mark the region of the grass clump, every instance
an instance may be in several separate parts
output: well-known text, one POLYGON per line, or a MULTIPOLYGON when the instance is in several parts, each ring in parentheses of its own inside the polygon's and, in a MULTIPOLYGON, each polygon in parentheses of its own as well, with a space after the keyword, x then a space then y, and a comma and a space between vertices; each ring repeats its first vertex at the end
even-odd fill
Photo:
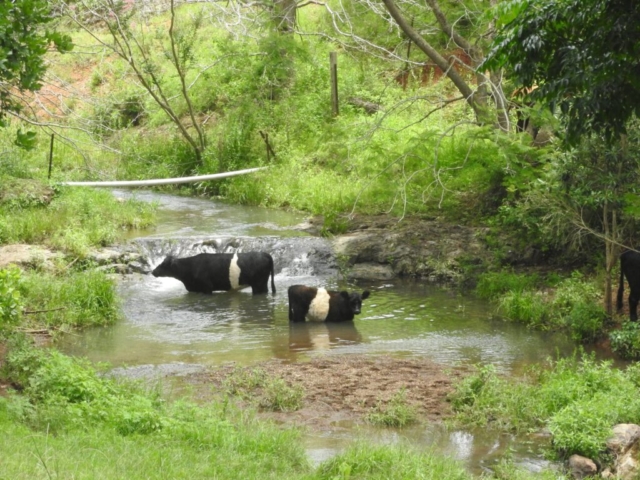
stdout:
POLYGON ((264 370, 257 368, 252 369, 237 367, 224 379, 223 388, 227 394, 237 396, 246 400, 255 401, 262 410, 290 412, 301 408, 304 391, 302 387, 298 385, 290 386, 284 379, 267 374, 264 370))
POLYGON ((385 402, 379 400, 376 404, 366 416, 367 421, 375 425, 389 427, 404 427, 417 421, 417 413, 415 407, 411 405, 407 402, 405 389, 401 389, 393 395, 389 401, 385 402))
POLYGON ((593 355, 583 355, 551 361, 547 367, 539 366, 532 368, 524 378, 514 380, 499 376, 491 366, 483 367, 459 384, 451 399, 455 413, 455 422, 459 425, 488 427, 518 433, 522 433, 547 428, 552 434, 552 447, 560 456, 565 457, 575 453, 597 459, 604 453, 606 440, 611 434, 611 428, 618 423, 638 423, 640 419, 640 399, 637 394, 639 382, 638 367, 630 368, 624 371, 615 369, 609 361, 598 362, 593 355))
POLYGON ((377 479, 392 480, 396 479, 453 480, 469 480, 474 477, 464 470, 462 466, 452 460, 443 458, 429 453, 419 453, 406 446, 373 446, 362 443, 354 445, 341 454, 324 463, 319 467, 316 478, 321 479, 377 479))
POLYGON ((612 331, 609 335, 611 342, 612 350, 621 356, 622 358, 635 360, 640 359, 640 323, 637 322, 625 321, 619 330, 612 331))
POLYGON ((121 202, 117 201, 109 191, 78 188, 55 188, 50 190, 50 198, 43 202, 41 196, 17 196, 5 190, 0 201, 0 244, 18 243, 43 244, 84 258, 91 247, 105 246, 119 240, 124 231, 135 228, 142 228, 152 225, 155 220, 155 207, 147 203, 131 199, 121 202))
POLYGON ((600 290, 593 281, 586 280, 580 272, 574 272, 570 277, 560 280, 550 288, 542 289, 542 280, 536 275, 521 275, 507 272, 503 273, 490 272, 480 277, 476 291, 482 297, 497 300, 500 312, 509 319, 536 328, 550 330, 557 330, 561 329, 569 331, 575 340, 584 342, 596 340, 603 333, 606 316, 602 306, 600 290))

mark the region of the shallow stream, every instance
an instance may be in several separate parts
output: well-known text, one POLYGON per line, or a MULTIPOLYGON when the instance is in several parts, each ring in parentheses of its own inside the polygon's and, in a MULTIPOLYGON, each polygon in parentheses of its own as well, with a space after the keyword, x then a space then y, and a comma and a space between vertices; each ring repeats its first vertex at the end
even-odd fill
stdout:
MULTIPOLYGON (((301 361, 315 355, 332 355, 350 353, 426 357, 444 365, 492 364, 505 373, 517 372, 550 356, 571 354, 576 345, 563 335, 536 332, 501 320, 495 313, 495 307, 468 294, 462 294, 408 280, 348 284, 338 281, 338 267, 327 240, 310 236, 292 227, 305 221, 301 215, 258 208, 234 206, 212 201, 145 192, 113 191, 117 197, 130 197, 159 203, 158 229, 130 236, 146 254, 149 269, 155 266, 169 253, 185 256, 205 251, 209 252, 263 250, 272 253, 276 266, 276 295, 251 295, 250 289, 233 293, 191 294, 175 279, 136 274, 128 276, 118 286, 125 320, 112 327, 90 330, 68 338, 61 348, 68 353, 110 363, 131 376, 179 376, 208 366, 231 362, 247 365, 274 358, 301 361), (371 297, 363 303, 362 314, 353 322, 328 327, 323 324, 288 325, 286 288, 294 283, 371 291, 371 297)), ((310 458, 315 462, 331 457, 360 434, 386 443, 404 440, 436 449, 463 461, 471 471, 478 473, 510 449, 515 461, 533 471, 548 465, 537 451, 536 443, 478 432, 448 431, 433 425, 400 430, 358 428, 342 425, 333 432, 309 432, 304 439, 310 458)))

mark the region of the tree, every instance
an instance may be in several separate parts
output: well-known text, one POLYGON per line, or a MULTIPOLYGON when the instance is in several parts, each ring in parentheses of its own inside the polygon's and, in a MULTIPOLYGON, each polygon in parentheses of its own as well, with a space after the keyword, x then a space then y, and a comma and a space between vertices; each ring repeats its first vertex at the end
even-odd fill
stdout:
MULTIPOLYGON (((36 91, 42 87, 41 82, 46 70, 44 56, 52 45, 61 53, 70 51, 73 47, 70 37, 51 30, 43 30, 45 25, 53 20, 50 10, 50 3, 46 0, 15 0, 0 2, 0 127, 5 126, 7 116, 22 111, 24 100, 15 92, 36 91)), ((18 134, 18 145, 27 146, 32 135, 18 134)))
POLYGON ((162 32, 156 45, 149 45, 133 31, 132 20, 136 10, 124 2, 113 0, 80 0, 73 3, 62 0, 60 3, 63 10, 77 25, 88 33, 101 45, 126 62, 140 85, 153 99, 178 129, 180 133, 193 150, 196 165, 202 165, 202 156, 206 147, 206 137, 191 101, 187 79, 187 74, 193 62, 193 46, 202 21, 202 16, 196 16, 188 26, 178 29, 175 0, 169 0, 170 21, 166 36, 162 32), (179 81, 180 93, 174 97, 163 80, 164 73, 161 64, 154 55, 155 51, 162 52, 169 61, 179 81), (175 97, 179 97, 185 104, 190 123, 196 133, 190 130, 188 122, 181 117, 175 97), (110 35, 110 40, 105 40, 95 29, 96 24, 106 29, 110 35))
POLYGON ((632 216, 628 214, 637 182, 638 158, 630 154, 627 130, 640 108, 640 3, 617 0, 518 0, 504 4, 499 23, 500 30, 492 50, 481 67, 492 68, 506 67, 517 83, 529 89, 531 98, 553 109, 559 107, 560 117, 565 127, 565 145, 569 160, 564 166, 564 186, 552 192, 560 204, 553 211, 553 216, 560 216, 603 241, 605 248, 605 306, 611 314, 611 272, 617 261, 619 248, 625 244, 626 234, 624 226, 632 216), (576 151, 569 146, 579 146, 576 151))
POLYGON ((608 141, 617 141, 626 130, 627 121, 640 111, 640 3, 621 0, 518 0, 504 3, 499 20, 499 31, 493 47, 481 68, 508 68, 514 81, 525 87, 537 86, 530 94, 533 99, 552 107, 558 107, 566 126, 566 140, 574 144, 583 136, 594 132, 603 134, 608 141))

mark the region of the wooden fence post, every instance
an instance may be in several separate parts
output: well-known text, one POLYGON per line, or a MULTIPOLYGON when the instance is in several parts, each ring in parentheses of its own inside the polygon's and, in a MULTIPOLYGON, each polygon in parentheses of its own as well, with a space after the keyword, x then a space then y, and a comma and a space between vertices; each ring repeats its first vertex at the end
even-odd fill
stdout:
POLYGON ((50 181, 52 170, 53 148, 54 146, 54 135, 52 132, 51 137, 50 146, 49 159, 48 178, 50 181))
POLYGON ((330 52, 330 61, 331 83, 331 98, 332 110, 333 116, 337 116, 339 113, 338 88, 337 67, 337 52, 330 52))

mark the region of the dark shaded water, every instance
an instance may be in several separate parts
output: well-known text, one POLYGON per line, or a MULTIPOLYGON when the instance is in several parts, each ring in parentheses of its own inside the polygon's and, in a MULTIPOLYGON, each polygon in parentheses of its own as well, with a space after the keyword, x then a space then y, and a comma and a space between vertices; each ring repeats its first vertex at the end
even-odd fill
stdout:
MULTIPOLYGON (((216 365, 232 361, 245 366, 276 357, 298 362, 312 356, 351 353, 427 357, 445 365, 491 364, 504 373, 517 372, 550 356, 570 354, 576 346, 568 338, 534 331, 503 321, 495 316, 495 307, 481 300, 414 281, 373 282, 348 285, 338 280, 337 262, 331 255, 328 241, 309 236, 291 227, 303 221, 302 216, 285 212, 234 206, 204 200, 141 192, 135 197, 160 203, 159 228, 135 240, 148 255, 148 267, 154 267, 168 252, 186 255, 204 251, 226 251, 262 249, 272 252, 276 263, 276 295, 252 296, 249 288, 239 292, 205 295, 188 293, 178 280, 147 275, 131 275, 119 284, 125 320, 112 327, 87 331, 69 338, 61 347, 68 353, 85 356, 95 361, 106 361, 136 376, 188 374, 204 365, 216 365), (314 324, 288 325, 286 288, 294 284, 371 290, 371 297, 363 303, 362 314, 352 323, 336 325, 314 324)), ((314 461, 324 460, 343 448, 357 436, 362 435, 387 443, 407 440, 413 444, 431 446, 466 463, 472 471, 478 472, 493 459, 511 449, 515 460, 533 471, 546 465, 533 446, 522 441, 478 432, 448 432, 437 426, 422 426, 400 431, 360 428, 342 425, 333 432, 310 432, 306 438, 308 453, 314 461)), ((118 196, 132 195, 125 191, 115 191, 118 196)))

